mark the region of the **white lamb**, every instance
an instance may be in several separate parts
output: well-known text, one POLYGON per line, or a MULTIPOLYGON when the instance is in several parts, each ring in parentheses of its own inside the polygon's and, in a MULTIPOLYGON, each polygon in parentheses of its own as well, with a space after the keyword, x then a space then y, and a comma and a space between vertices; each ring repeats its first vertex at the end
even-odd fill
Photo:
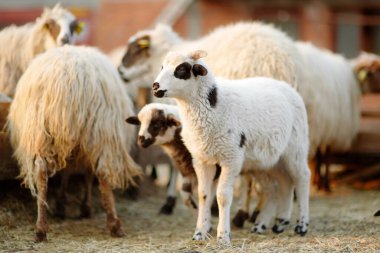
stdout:
POLYGON ((234 182, 240 173, 243 165, 256 170, 268 170, 276 166, 284 168, 292 179, 289 183, 294 184, 299 206, 299 215, 295 232, 302 235, 306 234, 309 221, 309 189, 310 173, 307 160, 308 154, 308 130, 306 110, 302 99, 294 89, 284 82, 262 77, 232 81, 213 78, 209 68, 199 59, 207 54, 203 51, 196 51, 187 55, 176 53, 169 53, 164 60, 162 69, 155 81, 153 88, 154 95, 158 97, 173 97, 177 101, 183 126, 182 135, 186 146, 190 151, 193 157, 193 163, 198 181, 199 209, 197 224, 193 240, 204 240, 210 228, 211 185, 215 172, 215 164, 219 164, 222 168, 217 188, 217 198, 219 209, 219 222, 217 230, 218 241, 225 243, 230 243, 230 208, 232 200, 234 182))
POLYGON ((18 80, 26 69, 32 59, 37 55, 44 52, 49 49, 61 46, 65 44, 74 44, 75 35, 80 33, 83 27, 83 23, 77 21, 75 17, 68 11, 57 4, 51 9, 45 8, 41 16, 36 19, 36 21, 20 26, 13 25, 5 28, 0 32, 0 91, 9 96, 13 97, 18 80))
POLYGON ((66 46, 50 50, 36 57, 31 63, 19 81, 8 117, 8 130, 10 134, 15 156, 20 166, 20 176, 26 186, 30 188, 33 195, 37 196, 38 216, 35 228, 35 240, 39 242, 47 240, 47 189, 48 177, 61 170, 65 171, 71 164, 75 164, 75 168, 80 167, 89 171, 97 177, 104 207, 107 213, 107 226, 112 236, 120 236, 124 234, 121 222, 116 212, 112 188, 117 187, 125 187, 134 182, 133 177, 140 174, 140 169, 130 156, 129 152, 133 137, 133 129, 124 122, 125 117, 131 116, 133 112, 130 100, 123 90, 122 83, 116 70, 108 58, 94 48, 86 47, 66 46))

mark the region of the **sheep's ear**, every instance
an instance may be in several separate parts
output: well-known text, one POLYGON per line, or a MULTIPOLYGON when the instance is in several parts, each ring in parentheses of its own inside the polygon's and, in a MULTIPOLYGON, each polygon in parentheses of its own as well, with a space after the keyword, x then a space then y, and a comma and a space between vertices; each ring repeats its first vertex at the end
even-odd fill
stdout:
POLYGON ((178 127, 181 126, 181 122, 176 119, 173 114, 169 114, 167 117, 167 123, 170 128, 170 126, 174 126, 178 127))
POLYGON ((207 75, 208 72, 206 68, 203 66, 199 64, 194 64, 192 68, 192 71, 195 77, 199 76, 197 75, 203 76, 207 75))
POLYGON ((137 118, 139 117, 133 116, 129 117, 126 119, 126 121, 127 123, 135 125, 140 125, 141 123, 139 119, 137 118))
POLYGON ((189 57, 193 60, 199 60, 197 59, 203 58, 207 56, 207 52, 202 50, 198 50, 191 52, 189 55, 189 57))

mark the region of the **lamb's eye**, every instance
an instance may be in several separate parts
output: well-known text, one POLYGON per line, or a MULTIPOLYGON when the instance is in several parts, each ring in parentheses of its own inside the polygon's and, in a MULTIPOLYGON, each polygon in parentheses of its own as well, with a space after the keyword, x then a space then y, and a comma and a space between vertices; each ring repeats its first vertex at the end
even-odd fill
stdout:
POLYGON ((163 66, 161 66, 161 71, 163 68, 163 66))

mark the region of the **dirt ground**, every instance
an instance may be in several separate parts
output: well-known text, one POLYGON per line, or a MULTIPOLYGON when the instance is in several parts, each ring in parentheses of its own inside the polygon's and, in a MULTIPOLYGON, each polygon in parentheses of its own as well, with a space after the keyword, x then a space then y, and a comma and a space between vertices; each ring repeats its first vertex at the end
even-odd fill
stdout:
MULTIPOLYGON (((276 235, 269 231, 264 236, 250 233, 251 224, 246 222, 244 229, 232 229, 232 245, 228 247, 218 245, 215 241, 216 232, 214 228, 209 241, 203 242, 195 242, 191 240, 196 220, 196 213, 191 212, 178 201, 173 216, 158 215, 158 211, 164 201, 165 195, 165 189, 154 186, 143 190, 138 201, 129 200, 120 192, 115 192, 117 203, 117 211, 123 222, 126 234, 125 238, 111 238, 105 226, 105 214, 102 209, 97 188, 94 188, 93 218, 80 220, 75 218, 79 213, 79 198, 80 188, 71 185, 71 192, 69 192, 69 218, 62 220, 49 216, 49 223, 48 242, 39 244, 33 243, 33 231, 36 214, 36 205, 28 190, 20 188, 18 183, 12 182, 1 183, 0 191, 0 252, 7 252, 184 252, 380 252, 380 217, 372 216, 380 207, 380 191, 360 191, 347 187, 341 187, 330 194, 313 194, 310 205, 311 215, 311 220, 308 234, 304 237, 296 236, 293 231, 295 224, 295 217, 288 230, 282 234, 276 235)), ((54 194, 56 181, 52 181, 49 185, 49 204, 52 210, 54 206, 54 194)), ((217 218, 213 218, 213 227, 216 228, 217 218)), ((236 209, 234 207, 231 214, 235 214, 236 209)))

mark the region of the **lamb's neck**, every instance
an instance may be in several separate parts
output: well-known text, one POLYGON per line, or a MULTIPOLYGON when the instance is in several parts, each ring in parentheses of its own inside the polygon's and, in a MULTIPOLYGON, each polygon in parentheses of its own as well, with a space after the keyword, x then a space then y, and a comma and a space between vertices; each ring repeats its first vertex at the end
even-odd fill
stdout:
POLYGON ((199 131, 208 129, 212 129, 212 125, 216 123, 215 119, 217 118, 218 109, 216 108, 217 98, 219 96, 217 93, 218 91, 216 83, 211 81, 209 81, 200 87, 203 87, 191 95, 177 100, 178 105, 181 119, 187 126, 191 126, 192 130, 198 132, 198 134, 203 135, 199 131))
POLYGON ((175 133, 174 138, 172 141, 162 145, 163 148, 169 153, 177 166, 182 175, 183 176, 187 177, 188 176, 194 175, 195 172, 192 163, 192 157, 189 151, 186 147, 180 134, 182 128, 178 128, 175 133))

